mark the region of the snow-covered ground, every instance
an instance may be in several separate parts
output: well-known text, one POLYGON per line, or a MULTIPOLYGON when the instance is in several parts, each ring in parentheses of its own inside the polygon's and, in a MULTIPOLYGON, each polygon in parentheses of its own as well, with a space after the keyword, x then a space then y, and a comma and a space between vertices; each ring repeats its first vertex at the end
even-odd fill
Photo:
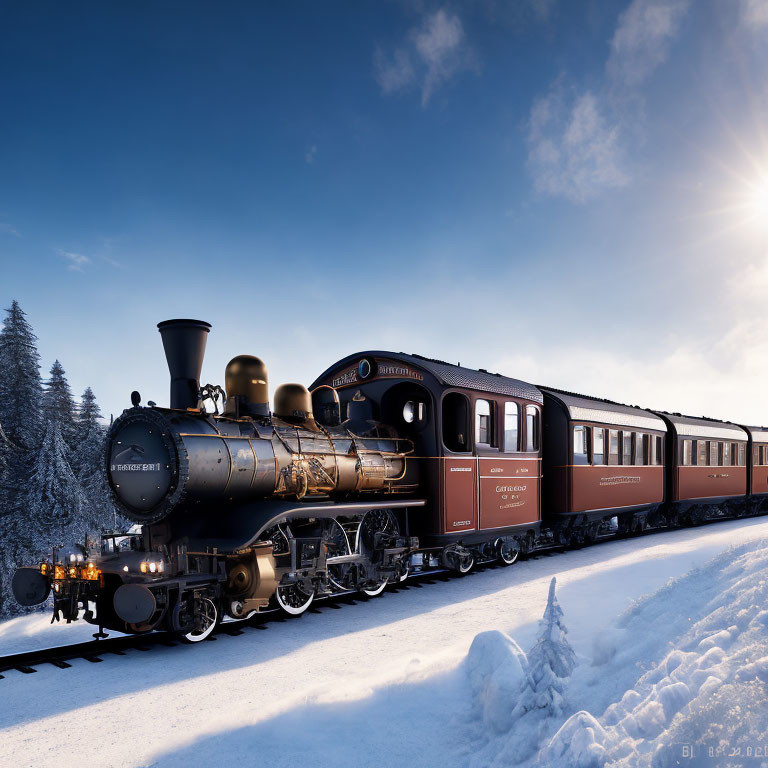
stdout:
MULTIPOLYGON (((768 519, 757 518, 608 543, 396 593, 350 607, 329 608, 237 637, 219 636, 216 642, 107 656, 100 665, 78 660, 66 671, 44 666, 33 676, 10 671, 0 683, 0 740, 3 758, 11 765, 59 766, 68 760, 98 766, 260 764, 276 766, 380 766, 384 765, 467 766, 534 764, 541 746, 545 766, 577 765, 591 756, 611 765, 727 765, 705 754, 698 763, 683 759, 683 746, 704 733, 747 751, 768 719, 765 707, 766 668, 758 653, 766 634, 764 606, 768 581, 768 519), (562 716, 537 724, 537 743, 517 744, 520 731, 490 724, 483 715, 482 696, 472 685, 470 647, 477 634, 495 629, 513 638, 521 654, 532 647, 552 576, 557 576, 557 596, 579 663, 570 677, 562 716), (751 543, 755 553, 730 553, 704 570, 693 572, 730 547, 751 543), (722 721, 742 724, 742 731, 716 731, 722 721)), ((0 624, 0 655, 34 646, 88 639, 90 626, 50 627, 46 617, 27 617, 0 624)))

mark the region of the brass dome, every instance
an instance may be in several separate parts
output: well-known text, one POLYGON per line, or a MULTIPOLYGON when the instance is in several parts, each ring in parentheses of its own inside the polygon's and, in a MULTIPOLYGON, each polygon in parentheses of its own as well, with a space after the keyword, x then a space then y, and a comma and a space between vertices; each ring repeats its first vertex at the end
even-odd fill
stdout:
POLYGON ((225 387, 227 395, 227 412, 232 411, 250 414, 257 413, 267 415, 269 401, 267 368, 262 360, 257 357, 248 355, 240 355, 235 357, 228 363, 225 373, 225 387))
POLYGON ((275 391, 274 398, 274 412, 276 416, 286 419, 312 420, 313 416, 311 396, 307 388, 300 384, 294 383, 281 384, 275 391))

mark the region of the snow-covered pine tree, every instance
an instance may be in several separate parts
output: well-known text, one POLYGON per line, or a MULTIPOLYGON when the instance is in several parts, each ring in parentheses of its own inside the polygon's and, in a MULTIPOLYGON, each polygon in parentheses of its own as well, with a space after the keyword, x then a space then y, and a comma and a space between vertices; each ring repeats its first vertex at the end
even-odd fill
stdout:
POLYGON ((24 524, 29 533, 26 549, 29 561, 35 562, 55 544, 64 544, 83 539, 87 530, 84 514, 86 503, 82 489, 68 462, 69 452, 63 437, 59 421, 54 417, 48 421, 45 435, 23 501, 25 516, 24 524))
POLYGON ((75 403, 63 368, 59 360, 55 360, 50 371, 50 377, 45 386, 42 398, 42 407, 44 419, 48 421, 54 420, 58 421, 62 437, 69 448, 74 449, 78 442, 78 437, 75 416, 75 403))
POLYGON ((14 300, 9 308, 0 331, 0 421, 10 451, 5 450, 5 488, 0 509, 0 613, 7 615, 18 608, 10 593, 10 583, 13 570, 18 565, 17 552, 27 550, 31 528, 26 523, 26 511, 23 505, 23 497, 35 458, 41 442, 43 421, 41 408, 42 388, 39 366, 39 356, 36 345, 37 339, 18 302, 14 300))
POLYGON ((567 629, 563 622, 563 612, 558 603, 555 592, 557 578, 553 577, 550 585, 547 605, 543 617, 539 623, 539 630, 536 641, 528 656, 533 688, 531 695, 533 708, 545 711, 547 715, 558 716, 563 710, 566 681, 576 665, 576 656, 566 637, 567 629))
POLYGON ((18 302, 14 300, 7 312, 0 335, 0 419, 7 438, 24 452, 38 449, 42 428, 41 404, 42 388, 39 366, 39 356, 36 345, 37 339, 18 302))
POLYGON ((104 462, 106 431, 101 422, 101 413, 93 392, 89 386, 82 395, 77 422, 79 441, 74 457, 77 477, 82 487, 86 503, 84 511, 85 522, 90 533, 95 534, 104 528, 114 528, 116 523, 115 512, 108 486, 104 462))

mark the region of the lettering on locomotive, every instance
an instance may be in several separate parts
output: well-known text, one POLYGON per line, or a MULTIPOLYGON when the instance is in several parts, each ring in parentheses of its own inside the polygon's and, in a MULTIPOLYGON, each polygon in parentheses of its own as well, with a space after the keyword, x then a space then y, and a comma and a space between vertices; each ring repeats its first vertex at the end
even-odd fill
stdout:
POLYGON ((111 471, 116 471, 120 472, 124 471, 133 472, 140 471, 144 472, 159 471, 163 468, 160 463, 131 463, 129 464, 111 464, 111 471))

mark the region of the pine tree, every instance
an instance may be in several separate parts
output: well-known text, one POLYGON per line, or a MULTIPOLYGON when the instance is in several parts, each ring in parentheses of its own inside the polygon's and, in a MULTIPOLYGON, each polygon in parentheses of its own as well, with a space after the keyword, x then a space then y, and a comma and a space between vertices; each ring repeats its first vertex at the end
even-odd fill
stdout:
POLYGON ((67 446, 72 450, 77 446, 78 438, 75 417, 75 403, 63 368, 59 360, 55 360, 50 372, 50 378, 46 383, 42 398, 42 407, 44 419, 48 421, 54 420, 58 421, 61 433, 67 446))
POLYGON ((40 442, 42 427, 41 406, 42 388, 39 367, 39 356, 36 346, 37 339, 17 301, 14 300, 7 312, 0 335, 0 419, 7 438, 23 451, 36 450, 40 442))
POLYGON ((2 451, 3 474, 0 483, 4 488, 0 502, 0 613, 7 615, 20 611, 11 594, 10 585, 13 572, 20 562, 20 555, 28 550, 32 531, 23 502, 25 491, 41 441, 43 424, 41 408, 42 390, 39 366, 39 356, 36 346, 37 339, 18 303, 14 299, 0 330, 0 420, 4 435, 2 451))
POLYGON ((86 531, 83 511, 86 504, 82 489, 68 462, 68 449, 63 438, 60 423, 54 418, 48 421, 45 435, 24 499, 24 504, 29 534, 27 548, 34 562, 53 545, 72 542, 83 538, 86 531))
POLYGON ((101 426, 102 413, 97 403, 95 395, 90 387, 87 387, 81 397, 80 405, 77 411, 78 443, 82 440, 90 429, 93 424, 101 426))
POLYGON ((533 708, 545 710, 548 715, 556 716, 562 714, 566 683, 576 664, 576 656, 566 637, 567 629, 563 622, 563 612, 558 603, 555 594, 556 580, 553 576, 550 586, 547 605, 543 617, 539 623, 539 630, 536 641, 528 656, 533 686, 531 694, 533 708))
POLYGON ((74 455, 74 466, 85 497, 84 521, 92 535, 103 529, 115 527, 115 511, 108 486, 104 460, 106 437, 106 431, 101 423, 101 413, 94 394, 89 386, 82 395, 77 423, 79 442, 74 455))

